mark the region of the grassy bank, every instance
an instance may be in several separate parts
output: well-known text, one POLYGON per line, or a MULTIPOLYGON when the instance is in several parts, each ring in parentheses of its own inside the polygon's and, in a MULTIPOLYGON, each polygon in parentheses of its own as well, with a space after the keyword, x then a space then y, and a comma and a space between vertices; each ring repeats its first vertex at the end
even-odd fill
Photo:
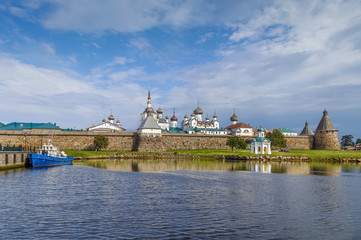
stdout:
MULTIPOLYGON (((274 150, 270 156, 275 156, 298 157, 308 157, 314 160, 328 159, 332 160, 345 159, 361 159, 361 151, 355 151, 317 150, 290 150, 290 152, 279 152, 274 150)), ((233 151, 226 149, 220 150, 186 150, 168 151, 165 153, 174 154, 186 154, 196 156, 211 157, 217 155, 228 155, 251 156, 256 156, 255 154, 251 154, 249 150, 237 150, 233 151)), ((74 157, 81 157, 112 156, 120 154, 161 154, 159 153, 153 153, 133 152, 111 151, 80 151, 68 150, 65 152, 69 155, 74 155, 74 157)))
POLYGON ((77 150, 65 150, 66 154, 70 155, 68 156, 72 155, 76 158, 96 157, 101 157, 108 156, 110 157, 115 155, 128 154, 152 154, 156 155, 160 153, 155 153, 139 152, 121 151, 95 151, 77 150))
MULTIPOLYGON (((273 150, 271 156, 275 157, 275 156, 298 157, 308 157, 316 160, 325 159, 338 160, 339 158, 344 159, 350 158, 355 159, 361 159, 361 151, 352 151, 330 150, 290 150, 290 152, 280 152, 276 150, 273 150)), ((180 154, 203 155, 228 155, 251 156, 256 156, 255 154, 251 154, 249 150, 236 150, 233 152, 230 150, 181 150, 176 152, 180 154)))

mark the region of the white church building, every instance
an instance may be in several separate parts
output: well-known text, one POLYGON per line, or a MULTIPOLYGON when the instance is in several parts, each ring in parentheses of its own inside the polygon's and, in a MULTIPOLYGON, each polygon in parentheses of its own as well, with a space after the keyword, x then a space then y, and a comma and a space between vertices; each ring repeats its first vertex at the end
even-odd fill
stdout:
POLYGON ((108 118, 108 121, 104 118, 100 124, 94 125, 86 129, 86 131, 95 132, 119 132, 126 131, 122 126, 120 123, 120 121, 118 119, 115 124, 114 122, 115 118, 114 117, 111 113, 108 118))
POLYGON ((220 125, 216 112, 214 113, 213 118, 211 121, 207 114, 205 121, 202 119, 203 111, 199 106, 199 103, 197 107, 194 111, 193 111, 190 118, 189 119, 187 114, 186 113, 182 122, 182 130, 187 133, 192 134, 197 132, 205 134, 216 135, 226 135, 227 133, 224 129, 220 128, 220 125))
POLYGON ((265 138, 265 133, 264 129, 260 126, 257 131, 258 135, 258 137, 252 140, 251 145, 251 153, 256 154, 271 154, 271 142, 269 139, 265 138))

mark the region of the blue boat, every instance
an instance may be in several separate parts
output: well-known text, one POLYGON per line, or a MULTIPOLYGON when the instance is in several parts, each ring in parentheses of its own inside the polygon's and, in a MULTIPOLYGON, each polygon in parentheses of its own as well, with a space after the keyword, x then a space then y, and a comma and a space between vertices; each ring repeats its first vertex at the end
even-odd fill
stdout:
POLYGON ((49 139, 49 143, 42 146, 42 148, 38 149, 36 154, 34 153, 29 153, 28 156, 29 165, 33 167, 41 167, 56 166, 68 164, 72 164, 73 158, 74 160, 73 156, 67 156, 67 154, 63 151, 59 151, 58 147, 52 145, 50 140, 49 139))

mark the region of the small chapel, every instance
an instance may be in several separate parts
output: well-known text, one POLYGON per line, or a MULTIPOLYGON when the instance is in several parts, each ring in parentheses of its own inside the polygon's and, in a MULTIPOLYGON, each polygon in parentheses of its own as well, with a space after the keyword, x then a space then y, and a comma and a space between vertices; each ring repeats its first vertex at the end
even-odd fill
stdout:
POLYGON ((271 154, 271 141, 265 137, 265 129, 260 126, 257 130, 258 137, 253 139, 251 143, 251 153, 256 154, 271 154))

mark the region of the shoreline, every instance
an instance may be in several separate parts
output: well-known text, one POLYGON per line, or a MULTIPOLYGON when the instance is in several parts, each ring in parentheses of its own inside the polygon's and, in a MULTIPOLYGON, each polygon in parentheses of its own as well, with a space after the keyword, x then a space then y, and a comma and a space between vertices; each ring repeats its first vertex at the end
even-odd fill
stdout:
POLYGON ((261 155, 255 156, 223 155, 207 155, 203 156, 199 155, 184 154, 172 153, 163 153, 151 154, 153 153, 145 154, 131 153, 129 154, 114 154, 95 156, 78 157, 74 157, 75 162, 76 161, 102 159, 142 159, 163 160, 167 160, 171 158, 182 159, 209 159, 224 161, 259 161, 282 162, 296 162, 294 161, 307 162, 313 161, 326 162, 353 163, 361 162, 361 158, 343 158, 339 157, 338 159, 331 158, 319 159, 308 157, 302 156, 298 157, 292 156, 277 156, 261 155))

